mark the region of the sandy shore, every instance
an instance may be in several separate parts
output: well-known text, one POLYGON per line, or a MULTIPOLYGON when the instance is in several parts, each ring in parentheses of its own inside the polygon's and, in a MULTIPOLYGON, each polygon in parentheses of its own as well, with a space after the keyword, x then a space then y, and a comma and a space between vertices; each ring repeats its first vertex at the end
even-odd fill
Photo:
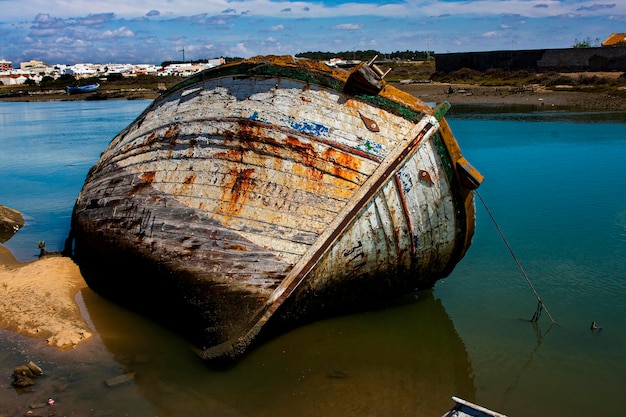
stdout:
POLYGON ((91 337, 91 330, 82 317, 75 299, 77 292, 87 287, 76 264, 68 257, 48 257, 36 261, 24 263, 18 262, 8 249, 0 245, 0 328, 28 336, 47 339, 47 345, 63 349, 75 347, 78 343, 91 337))
POLYGON ((523 89, 504 87, 487 87, 475 85, 438 83, 415 83, 413 84, 392 84, 397 88, 415 95, 424 101, 438 103, 446 101, 453 105, 458 104, 464 105, 468 104, 481 105, 528 105, 542 108, 555 107, 594 111, 626 111, 626 99, 604 93, 573 91, 553 91, 537 86, 523 89))

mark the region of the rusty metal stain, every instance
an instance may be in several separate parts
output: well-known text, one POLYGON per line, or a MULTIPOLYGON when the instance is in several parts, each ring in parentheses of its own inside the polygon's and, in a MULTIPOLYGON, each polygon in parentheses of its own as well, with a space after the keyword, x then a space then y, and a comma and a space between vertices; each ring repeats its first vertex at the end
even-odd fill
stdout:
POLYGON ((140 175, 141 180, 147 183, 153 183, 155 179, 156 175, 156 172, 152 171, 148 171, 150 172, 145 172, 140 175))
POLYGON ((144 143, 148 147, 154 144, 159 138, 156 133, 157 132, 152 132, 146 139, 144 143))
POLYGON ((429 184, 434 184, 434 182, 431 177, 429 172, 425 170, 421 169, 419 171, 419 179, 429 184))
POLYGON ((359 174, 362 163, 361 159, 346 152, 331 148, 327 148, 322 155, 323 159, 334 164, 332 168, 332 174, 337 177, 342 178, 354 183, 359 183, 362 181, 359 174))
POLYGON ((316 156, 315 150, 311 144, 306 144, 301 142, 297 137, 290 136, 285 139, 285 142, 289 145, 297 152, 307 159, 311 158, 316 156))
POLYGON ((224 194, 222 198, 222 202, 217 209, 218 213, 235 216, 241 212, 248 197, 256 181, 252 177, 255 170, 251 168, 241 170, 235 169, 230 172, 230 176, 234 178, 232 185, 224 188, 224 194))
POLYGON ((178 136, 179 132, 179 125, 178 123, 174 123, 169 126, 167 130, 163 136, 164 139, 170 139, 175 138, 178 136))
POLYGON ((363 121, 367 129, 373 132, 379 132, 380 130, 379 126, 377 122, 365 116, 360 112, 359 111, 359 115, 363 121))
POLYGON ((233 250, 238 251, 245 251, 249 250, 244 246, 240 245, 234 245, 232 244, 228 246, 225 249, 233 250))

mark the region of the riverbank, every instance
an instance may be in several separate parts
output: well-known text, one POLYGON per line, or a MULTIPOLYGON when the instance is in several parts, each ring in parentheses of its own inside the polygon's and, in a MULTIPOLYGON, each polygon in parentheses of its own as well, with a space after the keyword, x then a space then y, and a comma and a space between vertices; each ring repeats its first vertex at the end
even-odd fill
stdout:
MULTIPOLYGON (((600 92, 568 91, 569 87, 564 86, 558 91, 547 89, 541 86, 535 86, 522 88, 516 87, 491 87, 472 84, 457 84, 431 82, 427 83, 390 83, 395 87, 412 94, 426 102, 433 103, 447 101, 453 105, 525 105, 541 107, 554 107, 593 111, 626 111, 626 99, 618 96, 600 92)), ((69 95, 62 90, 56 91, 39 91, 10 95, 0 95, 0 101, 11 102, 30 102, 93 100, 155 100, 161 92, 151 89, 132 88, 130 89, 121 89, 101 90, 95 93, 69 95)))
POLYGON ((605 93, 578 91, 567 91, 566 87, 558 91, 550 90, 540 86, 535 86, 523 88, 509 87, 490 87, 468 84, 426 83, 415 83, 411 84, 393 84, 398 88, 418 97, 424 101, 437 103, 447 101, 453 105, 525 105, 543 108, 553 107, 592 111, 626 111, 626 98, 605 93))
POLYGON ((55 101, 108 100, 152 100, 158 97, 160 92, 152 89, 134 88, 128 89, 102 89, 94 93, 74 94, 69 94, 62 90, 40 91, 26 91, 28 90, 13 92, 10 94, 0 94, 0 101, 9 102, 44 102, 55 101))

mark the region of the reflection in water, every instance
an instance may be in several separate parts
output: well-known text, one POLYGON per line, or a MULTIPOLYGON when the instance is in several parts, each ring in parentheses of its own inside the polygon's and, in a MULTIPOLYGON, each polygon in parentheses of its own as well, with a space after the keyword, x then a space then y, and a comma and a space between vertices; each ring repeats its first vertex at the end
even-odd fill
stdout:
MULTIPOLYGON (((235 416, 292 416, 323 415, 342 416, 387 415, 391 416, 440 415, 450 406, 450 396, 455 394, 471 400, 475 397, 472 372, 465 349, 440 301, 429 292, 405 298, 400 304, 385 309, 318 322, 296 329, 262 345, 229 369, 210 369, 196 356, 189 343, 165 329, 107 301, 88 289, 82 295, 86 309, 102 343, 93 342, 58 360, 66 362, 75 355, 89 358, 89 383, 69 384, 64 392, 56 394, 58 404, 69 397, 76 406, 87 406, 95 409, 123 411, 129 415, 145 415, 153 406, 159 416, 204 415, 235 416), (124 373, 134 373, 134 382, 113 388, 104 386, 104 379, 124 373), (77 401, 87 395, 94 401, 77 401), (134 397, 138 404, 123 399, 134 397), (119 394, 121 403, 114 399, 119 394)), ((58 367, 68 375, 83 373, 67 369, 81 365, 71 362, 58 367)))

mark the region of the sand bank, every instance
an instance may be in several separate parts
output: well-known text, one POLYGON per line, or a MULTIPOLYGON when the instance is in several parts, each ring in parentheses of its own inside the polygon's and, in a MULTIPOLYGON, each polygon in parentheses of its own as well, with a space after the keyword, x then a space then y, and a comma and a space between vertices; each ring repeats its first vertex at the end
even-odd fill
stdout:
POLYGON ((49 257, 26 263, 19 263, 6 248, 0 245, 0 328, 28 336, 47 339, 48 345, 64 349, 73 347, 92 336, 91 330, 83 318, 75 299, 76 293, 87 286, 81 275, 78 266, 68 257, 49 257))

